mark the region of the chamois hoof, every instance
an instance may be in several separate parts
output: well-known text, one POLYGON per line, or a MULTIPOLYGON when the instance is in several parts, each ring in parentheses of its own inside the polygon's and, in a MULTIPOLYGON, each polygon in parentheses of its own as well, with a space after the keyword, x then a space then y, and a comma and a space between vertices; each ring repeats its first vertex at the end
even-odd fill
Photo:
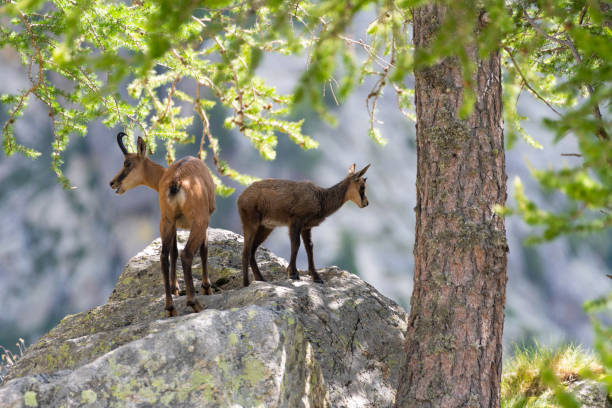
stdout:
POLYGON ((312 278, 314 283, 323 284, 324 284, 324 281, 319 277, 314 277, 312 278))
POLYGON ((210 295, 212 294, 212 290, 211 285, 206 286, 202 285, 201 288, 201 293, 204 295, 210 295))
POLYGON ((178 296, 185 296, 186 294, 186 289, 183 289, 178 291, 178 296))
POLYGON ((166 317, 174 317, 178 315, 177 312, 176 308, 173 306, 169 307, 171 308, 166 308, 166 317))
POLYGON ((171 294, 175 296, 179 296, 180 295, 180 291, 179 288, 176 287, 171 289, 171 294))
POLYGON ((203 310, 203 308, 196 299, 194 299, 190 301, 188 300, 187 302, 187 306, 191 306, 194 311, 194 312, 198 313, 203 310))
POLYGON ((291 274, 289 275, 290 279, 295 280, 300 280, 300 277, 298 273, 294 273, 296 274, 291 274))

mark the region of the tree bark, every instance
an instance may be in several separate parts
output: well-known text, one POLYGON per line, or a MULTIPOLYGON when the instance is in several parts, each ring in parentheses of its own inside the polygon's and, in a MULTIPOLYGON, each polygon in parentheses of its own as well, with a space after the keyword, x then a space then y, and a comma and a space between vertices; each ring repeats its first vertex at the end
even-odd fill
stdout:
MULTIPOLYGON (((476 84, 477 100, 472 114, 464 121, 459 118, 458 111, 462 102, 464 85, 460 62, 454 58, 448 58, 435 65, 415 71, 415 100, 417 116, 417 153, 418 157, 414 289, 412 295, 406 346, 407 360, 401 375, 395 407, 427 408, 466 407, 499 407, 502 354, 502 338, 505 298, 507 247, 504 220, 493 211, 495 204, 504 205, 506 200, 506 181, 503 130, 500 57, 498 52, 480 61, 474 45, 468 52, 477 64, 477 72, 473 78, 476 84)), ((415 50, 427 47, 435 35, 446 9, 441 5, 428 5, 415 10, 413 22, 415 50)))

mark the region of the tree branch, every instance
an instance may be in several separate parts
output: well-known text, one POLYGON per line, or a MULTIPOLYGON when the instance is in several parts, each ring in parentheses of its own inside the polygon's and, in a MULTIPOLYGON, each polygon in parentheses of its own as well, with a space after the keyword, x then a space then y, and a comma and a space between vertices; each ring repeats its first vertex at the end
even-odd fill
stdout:
MULTIPOLYGON (((579 64, 582 63, 582 59, 568 33, 565 33, 565 40, 549 35, 540 27, 536 23, 534 19, 527 13, 527 8, 525 2, 521 2, 524 16, 535 31, 549 40, 561 45, 569 48, 572 54, 579 64)), ((593 109, 594 116, 600 124, 596 133, 598 138, 603 141, 608 140, 609 136, 601 124, 602 122, 602 117, 599 104, 595 103, 593 109)), ((593 87, 590 83, 585 84, 591 98, 595 92, 593 87)), ((582 11, 585 13, 586 9, 582 11)))
POLYGON ((200 103, 200 90, 201 84, 197 81, 196 92, 196 101, 195 99, 194 109, 201 119, 203 127, 198 154, 198 158, 203 159, 204 144, 206 139, 208 139, 210 148, 213 156, 213 163, 215 166, 216 170, 219 175, 225 175, 223 169, 220 165, 217 148, 218 142, 212 135, 210 129, 210 122, 205 112, 200 103))
POLYGON ((521 77, 524 84, 536 97, 542 101, 553 111, 558 115, 561 116, 563 115, 558 111, 544 98, 531 86, 526 78, 522 72, 509 47, 504 47, 504 51, 506 51, 510 58, 515 68, 521 77))
POLYGON ((348 44, 353 44, 361 46, 373 59, 382 69, 389 67, 396 68, 391 62, 385 60, 384 58, 377 54, 375 50, 368 44, 367 44, 362 40, 356 40, 346 36, 342 35, 337 36, 348 44))
MULTIPOLYGON (((235 97, 238 102, 238 108, 234 107, 232 102, 232 106, 235 112, 235 117, 234 121, 238 126, 240 132, 244 133, 247 128, 244 119, 244 112, 245 108, 243 95, 244 91, 240 88, 239 83, 238 75, 236 69, 231 63, 231 61, 228 61, 228 64, 232 72, 233 81, 235 86, 237 96, 235 97)), ((219 48, 222 55, 226 53, 226 50, 219 40, 215 36, 213 38, 219 48)))
POLYGON ((588 1, 584 6, 582 11, 581 12, 579 19, 579 25, 583 26, 583 23, 586 13, 588 9, 588 1))

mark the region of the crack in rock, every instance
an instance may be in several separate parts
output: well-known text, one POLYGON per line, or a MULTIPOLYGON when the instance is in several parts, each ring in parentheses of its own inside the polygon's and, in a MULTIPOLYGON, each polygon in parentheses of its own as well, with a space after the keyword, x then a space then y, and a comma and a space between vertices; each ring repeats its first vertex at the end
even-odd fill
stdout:
MULTIPOLYGON (((40 406, 117 406, 215 407, 219 406, 314 407, 353 408, 367 406, 392 407, 403 360, 407 315, 403 309, 356 276, 334 266, 318 270, 325 284, 314 284, 303 271, 301 281, 288 280, 286 272, 287 261, 264 249, 258 250, 256 258, 267 282, 254 282, 248 287, 242 288, 241 265, 242 237, 229 231, 209 229, 209 275, 214 282, 221 282, 217 294, 196 297, 206 310, 193 314, 182 296, 174 298, 179 317, 166 319, 159 261, 160 241, 156 240, 128 262, 106 304, 78 314, 68 316, 30 348, 11 370, 0 388, 0 401, 7 407, 26 407, 26 397, 40 406)), ((188 233, 179 231, 179 246, 184 245, 188 233)), ((197 279, 200 272, 194 269, 197 279)))

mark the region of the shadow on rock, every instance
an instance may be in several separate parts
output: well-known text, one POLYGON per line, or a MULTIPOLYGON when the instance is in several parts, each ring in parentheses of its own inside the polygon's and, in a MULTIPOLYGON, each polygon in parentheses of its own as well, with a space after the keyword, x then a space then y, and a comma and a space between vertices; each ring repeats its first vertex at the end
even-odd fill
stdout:
MULTIPOLYGON (((128 262, 106 304, 85 312, 68 316, 29 349, 12 370, 0 391, 0 399, 12 407, 25 406, 34 399, 39 406, 81 405, 86 401, 94 406, 139 406, 208 407, 232 405, 278 407, 386 407, 392 405, 402 362, 407 315, 403 309, 356 276, 333 266, 318 270, 325 284, 314 284, 306 274, 300 281, 290 281, 286 274, 287 261, 262 248, 257 251, 257 263, 268 282, 253 282, 248 288, 242 288, 241 263, 242 237, 229 231, 209 229, 209 274, 217 292, 213 295, 197 297, 206 310, 196 314, 186 307, 184 296, 174 298, 180 317, 166 319, 159 259, 160 239, 156 240, 128 262)), ((201 267, 197 258, 193 276, 201 278, 201 267)), ((184 245, 188 233, 179 232, 179 245, 184 245)))

